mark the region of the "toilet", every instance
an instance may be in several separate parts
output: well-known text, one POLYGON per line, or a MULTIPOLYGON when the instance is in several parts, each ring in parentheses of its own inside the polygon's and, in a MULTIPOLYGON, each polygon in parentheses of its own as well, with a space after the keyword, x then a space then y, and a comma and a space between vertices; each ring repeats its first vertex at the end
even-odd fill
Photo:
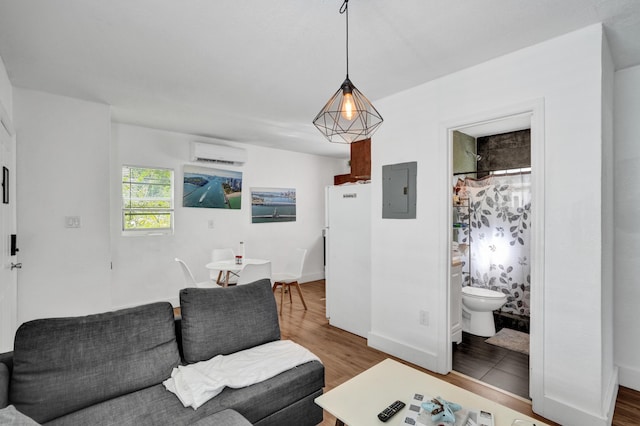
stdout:
POLYGON ((507 296, 503 293, 484 288, 466 286, 462 288, 462 330, 474 335, 486 337, 490 337, 496 334, 493 311, 503 306, 507 300, 507 296))

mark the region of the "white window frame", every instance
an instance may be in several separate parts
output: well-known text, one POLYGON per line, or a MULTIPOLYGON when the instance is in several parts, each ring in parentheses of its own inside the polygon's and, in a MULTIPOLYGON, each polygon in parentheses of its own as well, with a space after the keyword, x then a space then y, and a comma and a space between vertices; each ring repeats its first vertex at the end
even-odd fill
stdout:
POLYGON ((172 235, 174 231, 175 201, 175 187, 174 183, 175 177, 175 171, 171 168, 143 166, 131 165, 123 164, 121 168, 120 183, 121 205, 121 230, 123 236, 142 236, 165 235, 172 235), (155 228, 125 229, 125 219, 128 213, 132 211, 143 211, 139 208, 126 207, 126 200, 132 199, 124 194, 124 184, 126 183, 124 179, 125 169, 142 169, 170 171, 170 191, 171 195, 169 208, 160 208, 149 210, 152 212, 160 212, 164 214, 169 214, 170 218, 170 227, 155 228))

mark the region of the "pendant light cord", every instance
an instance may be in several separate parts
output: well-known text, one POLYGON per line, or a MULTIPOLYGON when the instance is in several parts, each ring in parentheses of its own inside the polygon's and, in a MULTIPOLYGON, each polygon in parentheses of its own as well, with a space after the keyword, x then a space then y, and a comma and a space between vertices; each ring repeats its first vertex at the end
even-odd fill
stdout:
POLYGON ((348 1, 350 0, 344 0, 344 1, 339 11, 341 15, 346 13, 346 72, 346 76, 348 79, 349 73, 349 30, 348 7, 348 1))

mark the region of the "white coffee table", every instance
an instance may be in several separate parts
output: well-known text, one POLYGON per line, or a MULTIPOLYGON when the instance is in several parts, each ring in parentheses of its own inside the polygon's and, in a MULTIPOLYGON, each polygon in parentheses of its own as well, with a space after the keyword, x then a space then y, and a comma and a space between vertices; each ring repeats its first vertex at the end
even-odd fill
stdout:
POLYGON ((414 393, 422 393, 431 397, 440 396, 445 399, 460 404, 465 408, 486 410, 493 413, 495 426, 511 426, 515 419, 527 420, 538 426, 549 426, 544 423, 490 400, 395 361, 387 359, 315 399, 317 404, 337 418, 336 425, 362 426, 381 425, 400 425, 407 411, 409 403, 414 393), (376 415, 396 400, 400 400, 408 404, 404 409, 384 424, 376 415))

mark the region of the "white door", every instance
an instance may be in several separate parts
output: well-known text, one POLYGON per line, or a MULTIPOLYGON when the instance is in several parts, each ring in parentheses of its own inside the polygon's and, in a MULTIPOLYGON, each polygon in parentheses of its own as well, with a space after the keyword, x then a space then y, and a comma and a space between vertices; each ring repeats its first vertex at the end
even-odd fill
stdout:
POLYGON ((11 235, 16 233, 16 213, 15 178, 16 174, 15 165, 15 139, 13 134, 8 130, 13 128, 0 110, 0 165, 2 169, 0 176, 2 183, 0 198, 0 239, 1 243, 0 286, 0 353, 13 350, 13 341, 17 323, 17 269, 13 265, 18 263, 17 256, 11 256, 11 235))

